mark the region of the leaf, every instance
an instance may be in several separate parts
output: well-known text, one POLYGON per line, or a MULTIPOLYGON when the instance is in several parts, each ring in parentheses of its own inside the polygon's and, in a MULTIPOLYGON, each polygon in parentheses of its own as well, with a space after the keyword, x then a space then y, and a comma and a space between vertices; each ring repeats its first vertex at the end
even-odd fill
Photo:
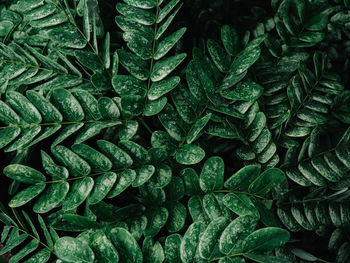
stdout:
POLYGON ((9 206, 12 207, 17 207, 21 206, 25 204, 40 194, 45 188, 45 184, 36 184, 31 186, 30 186, 16 194, 11 200, 9 203, 9 206))
POLYGON ((181 242, 180 249, 180 256, 183 263, 188 263, 192 262, 196 258, 195 257, 199 242, 201 233, 204 231, 205 225, 201 222, 195 222, 190 225, 185 233, 181 242))
POLYGON ((226 180, 224 184, 225 188, 232 190, 236 190, 245 191, 247 190, 249 185, 259 176, 260 172, 260 166, 256 165, 249 165, 242 168, 229 178, 226 180))
POLYGON ((30 167, 19 164, 13 164, 6 166, 4 169, 4 174, 8 177, 16 181, 17 181, 29 184, 34 184, 42 182, 45 182, 46 180, 45 176, 40 172, 30 167))
POLYGON ((220 236, 222 232, 226 227, 229 223, 227 218, 221 217, 218 218, 213 220, 207 227, 201 236, 199 241, 198 250, 201 257, 205 259, 210 259, 214 249, 217 244, 217 240, 220 236))
POLYGON ((234 88, 227 90, 221 92, 221 95, 227 99, 236 100, 252 101, 257 99, 261 96, 263 92, 263 88, 258 84, 254 82, 239 82, 234 88))
POLYGON ((256 218, 260 218, 259 212, 253 203, 250 198, 243 194, 239 194, 229 193, 228 195, 227 193, 223 199, 223 204, 235 213, 240 216, 249 215, 256 218))
POLYGON ((197 137, 207 124, 209 121, 212 115, 210 112, 203 117, 197 120, 195 124, 193 126, 188 136, 187 137, 186 141, 189 145, 190 144, 197 139, 197 137))
POLYGON ((275 227, 266 227, 268 228, 264 228, 257 230, 249 235, 247 238, 245 238, 243 247, 244 251, 248 252, 253 251, 258 251, 271 250, 279 247, 283 245, 289 240, 290 236, 289 232, 283 229, 275 227))
POLYGON ((190 165, 198 163, 204 158, 205 154, 204 150, 198 146, 193 145, 189 144, 187 144, 180 148, 176 154, 176 158, 177 162, 182 163, 180 164, 190 165))
POLYGON ((136 177, 136 172, 130 169, 125 169, 125 170, 117 175, 117 181, 114 186, 109 192, 107 196, 108 198, 112 198, 118 195, 123 192, 126 188, 130 186, 135 179, 136 177))
POLYGON ((253 232, 256 227, 257 223, 257 219, 250 216, 240 216, 232 221, 223 231, 220 237, 219 242, 219 249, 223 254, 228 255, 241 252, 244 239, 251 233, 253 232))
POLYGON ((46 190, 40 197, 36 202, 33 207, 33 211, 36 213, 45 213, 60 205, 60 204, 63 200, 67 194, 69 190, 69 183, 65 182, 58 182, 60 183, 55 183, 48 186, 46 190))
POLYGON ((77 263, 88 262, 94 262, 95 257, 93 251, 89 248, 90 247, 77 239, 71 237, 65 236, 67 237, 62 237, 55 243, 55 247, 54 247, 56 255, 62 260, 66 262, 73 262, 77 263))
POLYGON ((216 157, 211 157, 204 163, 199 179, 200 186, 203 191, 207 193, 211 192, 215 189, 220 189, 223 184, 224 176, 224 164, 223 160, 219 157, 214 156, 216 157))
POLYGON ((116 248, 118 248, 119 258, 120 258, 120 262, 131 263, 142 263, 143 261, 143 256, 141 250, 133 236, 126 230, 122 228, 117 227, 112 229, 107 233, 107 237, 111 240, 116 248))
MULTIPOLYGON (((148 11, 137 8, 133 6, 120 3, 117 3, 116 7, 119 13, 120 13, 129 19, 144 25, 151 25, 156 22, 155 21, 155 15, 152 13, 148 11)), ((137 1, 133 1, 133 3, 135 2, 137 1)))
POLYGON ((253 181, 249 187, 249 192, 254 193, 260 195, 265 195, 271 190, 286 179, 286 178, 283 172, 279 169, 275 168, 270 168, 272 169, 267 170, 264 172, 257 178, 253 181))
POLYGON ((91 167, 90 166, 85 160, 81 158, 76 154, 67 148, 63 146, 58 145, 51 149, 52 154, 56 157, 55 158, 67 168, 72 176, 75 177, 84 176, 88 175, 91 171, 91 167))
POLYGON ((70 121, 81 121, 84 117, 84 112, 81 106, 75 97, 69 92, 64 89, 56 89, 52 92, 52 96, 55 102, 55 104, 63 115, 65 120, 70 121))
POLYGON ((91 235, 89 241, 90 241, 89 245, 93 252, 94 252, 96 260, 99 262, 103 263, 107 263, 118 262, 119 260, 119 255, 116 248, 114 247, 112 243, 103 232, 97 231, 91 235))
POLYGON ((328 23, 328 18, 326 15, 320 14, 313 17, 306 23, 305 27, 307 30, 316 31, 320 31, 326 28, 326 27, 328 23))
POLYGON ((159 44, 154 55, 154 59, 158 60, 165 56, 171 49, 176 44, 186 31, 186 28, 181 28, 172 34, 162 40, 159 44))
POLYGON ((237 54, 240 47, 239 46, 239 39, 237 31, 232 27, 228 25, 225 25, 221 27, 221 39, 226 51, 230 56, 234 56, 237 54))
POLYGON ((42 119, 41 115, 34 105, 29 101, 26 97, 19 93, 14 91, 10 91, 6 93, 6 97, 7 103, 11 105, 13 109, 14 109, 21 115, 23 119, 29 123, 40 123, 42 119))
POLYGON ((172 77, 169 77, 161 81, 153 83, 148 93, 148 99, 152 100, 156 100, 158 99, 172 90, 179 84, 180 80, 180 78, 176 76, 172 77))
POLYGON ((70 190, 63 202, 62 207, 63 210, 69 210, 73 209, 77 207, 83 202, 84 202, 87 197, 90 193, 93 187, 94 183, 93 179, 90 177, 85 177, 84 179, 80 179, 75 181, 72 185, 70 190))
POLYGON ((230 58, 231 57, 227 55, 224 49, 221 45, 214 40, 213 39, 209 39, 207 42, 207 47, 210 55, 216 66, 221 72, 225 73, 229 69, 231 60, 230 58))
POLYGON ((180 263, 182 262, 180 256, 180 249, 182 238, 182 236, 178 234, 174 234, 167 236, 164 247, 165 259, 164 263, 180 263))
POLYGON ((174 56, 163 59, 159 61, 154 65, 153 70, 151 74, 151 80, 154 82, 160 81, 170 74, 185 58, 187 54, 183 53, 182 54, 178 54, 174 56))
POLYGON ((117 175, 113 172, 109 172, 102 175, 101 175, 94 180, 94 186, 90 194, 87 199, 87 201, 91 204, 95 204, 99 202, 107 195, 114 185, 117 179, 117 175))
POLYGON ((133 161, 129 155, 124 151, 115 145, 107 141, 103 140, 98 140, 97 143, 98 146, 101 150, 109 159, 112 163, 115 168, 126 168, 132 165, 133 161))
POLYGON ((241 74, 251 67, 255 62, 259 59, 261 51, 259 47, 255 47, 257 48, 250 49, 246 49, 239 53, 237 59, 233 61, 228 72, 234 75, 238 75, 241 74))
POLYGON ((84 144, 75 144, 72 146, 72 150, 77 154, 83 158, 91 167, 92 171, 97 172, 103 172, 108 171, 112 168, 112 164, 111 162, 106 156, 89 146, 84 144))

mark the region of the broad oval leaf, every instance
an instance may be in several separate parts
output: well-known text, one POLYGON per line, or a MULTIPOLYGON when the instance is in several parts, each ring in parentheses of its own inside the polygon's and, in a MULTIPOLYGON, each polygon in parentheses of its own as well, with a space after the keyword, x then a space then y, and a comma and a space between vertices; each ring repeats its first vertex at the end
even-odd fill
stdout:
POLYGON ((276 227, 266 227, 268 228, 264 228, 257 230, 249 235, 244 241, 244 243, 243 248, 245 252, 255 251, 259 251, 272 250, 279 247, 283 245, 289 240, 290 236, 289 232, 283 229, 276 227))
POLYGON ((79 240, 78 239, 66 236, 61 238, 57 240, 54 247, 55 253, 60 259, 66 262, 77 263, 93 263, 95 259, 94 253, 93 252, 88 245, 79 240))
POLYGON ((122 228, 118 227, 111 229, 107 234, 108 238, 112 241, 114 245, 117 249, 119 254, 120 262, 131 263, 142 263, 143 261, 143 256, 141 250, 133 236, 126 230, 122 228))
POLYGON ((204 158, 205 154, 204 150, 198 146, 189 144, 187 144, 180 148, 176 154, 176 158, 177 162, 182 163, 180 164, 190 165, 198 163, 204 158))
POLYGON ((40 172, 30 167, 19 164, 12 164, 7 166, 6 166, 3 171, 6 176, 16 181, 25 183, 30 184, 34 184, 46 181, 46 177, 40 172))

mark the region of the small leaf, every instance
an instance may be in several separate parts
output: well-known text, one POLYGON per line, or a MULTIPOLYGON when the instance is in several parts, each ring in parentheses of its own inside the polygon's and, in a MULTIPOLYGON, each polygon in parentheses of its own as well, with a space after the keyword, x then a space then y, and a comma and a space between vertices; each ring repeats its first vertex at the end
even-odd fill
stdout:
POLYGON ((170 50, 178 41, 183 35, 186 31, 186 28, 182 28, 162 40, 159 44, 154 55, 154 59, 158 60, 165 56, 170 50))
POLYGON ((90 263, 94 262, 95 257, 93 252, 89 247, 87 244, 85 244, 79 240, 71 237, 66 236, 59 239, 55 244, 55 253, 60 259, 66 261, 64 262, 79 263, 85 263, 89 262, 90 263))
POLYGON ((253 101, 257 99, 261 96, 263 92, 263 88, 258 84, 254 82, 239 82, 234 88, 220 92, 222 96, 228 99, 234 100, 253 101))
POLYGON ((133 236, 126 230, 122 228, 117 227, 112 229, 107 233, 108 238, 112 241, 114 245, 118 250, 120 261, 120 262, 131 263, 142 263, 143 261, 143 256, 141 250, 133 236))
POLYGON ((219 157, 210 157, 204 164, 201 172, 199 180, 201 189, 205 192, 208 193, 214 190, 215 189, 221 189, 222 185, 223 185, 224 173, 224 164, 223 160, 219 157))
POLYGON ((219 217, 219 218, 213 220, 207 227, 203 233, 200 238, 200 241, 198 246, 198 250, 201 257, 205 259, 210 259, 214 249, 217 244, 217 240, 220 236, 222 232, 226 227, 228 225, 229 221, 228 219, 223 217, 219 217))
POLYGON ((93 187, 94 183, 93 179, 90 177, 86 177, 83 179, 76 180, 73 184, 69 192, 63 202, 62 207, 63 210, 70 210, 75 208, 85 201, 85 200, 90 193, 93 187))
POLYGON ((187 144, 180 148, 176 154, 176 158, 177 162, 182 163, 180 164, 190 165, 198 163, 204 158, 205 154, 204 150, 198 146, 193 145, 189 144, 187 144))
POLYGON ((19 207, 25 204, 40 194, 45 188, 45 184, 37 184, 30 186, 16 194, 11 200, 9 203, 9 206, 12 207, 19 207))
POLYGON ((242 168, 229 178, 226 180, 224 185, 226 189, 235 190, 245 191, 247 190, 249 185, 259 176, 260 172, 260 166, 256 165, 249 165, 242 168))
POLYGON ((204 128, 209 121, 212 115, 210 112, 203 117, 197 120, 186 139, 187 143, 190 144, 197 139, 197 137, 204 128))
POLYGON ((248 236, 244 241, 244 251, 257 251, 272 250, 279 247, 283 245, 289 240, 290 236, 289 232, 283 229, 275 227, 266 227, 268 228, 264 228, 257 230, 248 236))
POLYGON ((240 216, 249 215, 256 218, 260 218, 259 212, 249 197, 248 197, 244 194, 239 194, 229 193, 223 198, 223 202, 226 207, 227 207, 235 213, 240 216))
POLYGON ((240 216, 232 221, 223 231, 220 237, 219 242, 219 250, 226 255, 242 252, 242 247, 243 241, 248 235, 254 231, 258 222, 257 219, 250 216, 240 216))
POLYGON ((172 77, 170 77, 163 80, 162 81, 153 83, 148 93, 148 99, 152 100, 156 100, 167 93, 174 89, 179 83, 180 81, 180 77, 176 76, 172 77))
POLYGON ((34 184, 46 181, 46 179, 44 175, 40 172, 30 167, 19 164, 13 164, 6 166, 3 171, 6 176, 16 181, 17 181, 29 184, 34 184))
POLYGON ((271 168, 262 173, 258 178, 253 181, 249 187, 249 192, 264 196, 265 195, 271 191, 272 189, 285 180, 286 180, 286 178, 283 172, 279 169, 275 168, 271 168))
POLYGON ((160 61, 159 61, 154 65, 153 70, 151 74, 151 80, 154 82, 160 81, 170 74, 185 58, 187 54, 183 53, 182 54, 178 54, 174 56, 165 58, 160 61))

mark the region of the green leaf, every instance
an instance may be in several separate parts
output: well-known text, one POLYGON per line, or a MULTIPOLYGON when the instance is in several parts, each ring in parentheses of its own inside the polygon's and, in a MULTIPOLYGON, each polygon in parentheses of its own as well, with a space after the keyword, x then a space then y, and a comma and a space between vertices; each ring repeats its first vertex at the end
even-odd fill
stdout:
POLYGON ((28 259, 25 261, 23 262, 26 263, 45 263, 49 260, 51 253, 47 248, 43 248, 45 249, 42 249, 33 255, 28 259))
POLYGON ((37 184, 30 186, 16 194, 11 200, 9 203, 9 206, 12 207, 19 207, 25 204, 40 194, 45 188, 45 184, 37 184))
POLYGON ((219 249, 223 254, 228 255, 241 252, 244 239, 251 233, 253 232, 256 227, 258 222, 257 219, 250 216, 240 216, 232 221, 223 231, 220 237, 219 242, 219 249))
POLYGON ((118 53, 120 62, 127 71, 134 77, 139 80, 146 80, 149 76, 149 71, 146 62, 137 56, 129 52, 127 52, 123 50, 118 50, 118 53))
POLYGON ((239 82, 234 88, 223 91, 221 93, 222 96, 228 99, 233 100, 253 101, 257 99, 262 95, 263 91, 263 87, 262 87, 258 84, 254 82, 239 82))
POLYGON ((258 178, 253 181, 249 187, 249 192, 254 193, 260 195, 264 195, 268 194, 271 190, 279 184, 283 182, 286 178, 283 172, 279 169, 275 168, 271 168, 262 173, 258 178))
POLYGON ((289 240, 290 236, 289 232, 283 229, 275 227, 266 227, 268 228, 264 228, 257 230, 251 234, 246 238, 245 238, 243 247, 244 251, 248 252, 253 251, 257 251, 272 250, 279 247, 283 245, 289 240))
POLYGON ((152 238, 150 237, 146 237, 143 242, 142 250, 144 258, 144 262, 147 263, 152 263, 152 262, 156 263, 160 263, 164 262, 164 259, 165 257, 163 249, 161 245, 158 241, 153 244, 152 238))
POLYGON ((155 207, 150 207, 146 212, 145 214, 147 218, 147 226, 145 230, 144 231, 144 235, 153 237, 154 236, 159 232, 166 223, 168 219, 169 215, 169 214, 168 210, 164 207, 159 207, 161 208, 155 207))
POLYGON ((6 93, 6 99, 7 103, 11 105, 13 109, 15 109, 22 117, 26 122, 31 123, 40 123, 42 119, 41 115, 34 105, 25 97, 21 94, 17 92, 13 91, 10 91, 6 93))
POLYGON ((234 75, 238 75, 241 74, 247 70, 259 59, 261 51, 259 47, 255 47, 257 48, 243 50, 233 62, 230 67, 229 72, 230 73, 234 75))
POLYGON ((153 68, 153 70, 151 74, 151 79, 154 83, 163 79, 171 73, 186 57, 186 53, 181 53, 183 54, 178 54, 174 56, 162 59, 161 61, 156 62, 156 63, 153 68))
POLYGON ((55 244, 55 253, 60 259, 66 261, 64 262, 81 263, 90 262, 94 262, 95 258, 93 251, 89 248, 90 247, 79 240, 71 237, 66 236, 59 239, 55 244))
POLYGON ((76 154, 67 148, 63 146, 58 145, 51 149, 52 154, 54 155, 56 159, 66 167, 69 171, 71 175, 71 176, 75 177, 84 176, 88 175, 91 171, 91 167, 90 166, 85 160, 81 158, 76 154))
POLYGON ((229 193, 228 195, 227 193, 223 199, 223 204, 235 213, 240 216, 249 215, 256 218, 260 218, 259 212, 249 197, 244 194, 239 194, 229 193))
POLYGON ((103 140, 98 140, 97 143, 98 146, 101 150, 107 157, 108 159, 112 161, 113 166, 116 168, 126 168, 132 165, 133 161, 129 155, 124 151, 115 145, 107 141, 103 140))
POLYGON ((63 200, 66 196, 69 190, 69 183, 65 182, 58 182, 60 183, 55 183, 48 186, 46 190, 35 203, 33 207, 33 211, 36 213, 45 213, 55 208, 60 205, 63 200))
POLYGON ((69 92, 64 89, 56 89, 52 92, 52 96, 54 100, 55 104, 63 115, 65 120, 70 121, 80 121, 85 117, 84 112, 80 104, 76 98, 69 92))
POLYGON ((219 157, 210 157, 204 164, 201 172, 199 180, 200 186, 203 191, 207 193, 211 192, 215 189, 221 189, 223 184, 224 176, 224 164, 223 160, 219 157))
POLYGON ((180 83, 180 77, 176 76, 172 77, 169 77, 161 81, 153 83, 148 93, 148 99, 151 100, 156 100, 158 99, 172 90, 180 83))
POLYGON ((89 146, 84 144, 75 144, 72 146, 72 150, 81 157, 88 162, 91 167, 92 171, 97 172, 103 172, 108 171, 112 168, 112 164, 111 162, 106 156, 89 146))
POLYGON ((45 182, 46 180, 45 176, 40 172, 30 167, 19 164, 12 164, 7 166, 6 166, 3 171, 6 176, 16 181, 25 183, 30 184, 34 184, 42 182, 45 182))
POLYGON ((164 263, 182 263, 180 256, 180 249, 182 238, 182 236, 178 234, 174 234, 167 236, 164 247, 165 259, 164 263))
POLYGON ((98 177, 94 180, 94 186, 90 194, 87 199, 87 201, 91 204, 95 204, 99 202, 107 195, 114 185, 117 179, 117 175, 116 174, 112 172, 108 172, 98 177))
POLYGON ((233 175, 226 180, 224 184, 225 188, 232 190, 246 191, 251 183, 259 176, 260 172, 260 166, 256 165, 249 165, 242 168, 233 175))
POLYGON ((157 60, 161 59, 163 57, 170 51, 183 35, 186 31, 186 28, 181 28, 172 34, 162 40, 159 44, 154 55, 154 59, 157 60))
POLYGON ((313 17, 306 23, 305 27, 307 30, 316 31, 320 31, 326 28, 326 27, 328 23, 328 18, 326 15, 320 14, 313 17))
MULTIPOLYGON (((120 13, 130 20, 137 22, 144 25, 151 25, 155 23, 155 16, 154 14, 150 12, 133 6, 120 3, 117 3, 116 7, 119 13, 120 13)), ((137 1, 133 1, 133 3, 135 2, 137 1)))
POLYGON ((198 248, 200 237, 205 228, 205 226, 203 222, 195 222, 190 225, 185 233, 181 242, 180 249, 180 256, 183 263, 192 263, 195 258, 196 252, 198 248))
POLYGON ((124 2, 132 6, 138 7, 144 9, 149 9, 155 7, 157 5, 157 1, 155 0, 147 0, 140 2, 137 0, 124 0, 124 2))
POLYGON ((239 39, 237 31, 232 27, 228 25, 225 25, 221 27, 221 39, 227 53, 231 56, 235 56, 238 52, 240 47, 239 46, 239 39))
POLYGON ((210 55, 216 66, 221 72, 225 73, 229 69, 231 60, 230 56, 228 56, 223 47, 213 39, 209 39, 207 42, 207 47, 210 55))
POLYGON ((136 173, 135 171, 130 169, 127 169, 122 172, 118 174, 117 175, 117 181, 114 186, 109 192, 107 196, 108 198, 112 198, 120 194, 121 193, 130 186, 135 179, 136 177, 136 173))
POLYGON ((198 146, 189 144, 186 144, 180 148, 176 154, 176 159, 179 163, 187 165, 197 164, 198 163, 204 158, 205 154, 204 150, 198 146))
POLYGON ((229 221, 228 219, 223 217, 219 217, 219 218, 213 220, 207 227, 201 236, 200 239, 198 247, 199 254, 202 258, 206 259, 210 259, 214 249, 217 244, 217 240, 220 236, 222 232, 226 227, 228 225, 229 221))
POLYGON ((90 241, 89 245, 95 255, 95 257, 98 262, 105 263, 119 262, 119 255, 116 248, 114 247, 112 243, 103 232, 97 231, 90 236, 90 241))
POLYGON ((143 256, 141 250, 133 236, 126 230, 122 228, 117 227, 112 229, 107 233, 107 237, 112 241, 114 245, 118 250, 120 261, 120 262, 131 263, 142 263, 143 261, 143 256))
POLYGON ((75 208, 85 201, 85 200, 90 193, 94 185, 94 180, 90 177, 86 177, 83 179, 76 180, 73 184, 69 192, 63 202, 62 207, 63 210, 70 210, 75 208))
POLYGON ((202 131, 209 121, 212 115, 210 112, 203 117, 197 120, 195 124, 193 126, 188 136, 187 137, 186 142, 189 144, 196 140, 201 131, 202 131))

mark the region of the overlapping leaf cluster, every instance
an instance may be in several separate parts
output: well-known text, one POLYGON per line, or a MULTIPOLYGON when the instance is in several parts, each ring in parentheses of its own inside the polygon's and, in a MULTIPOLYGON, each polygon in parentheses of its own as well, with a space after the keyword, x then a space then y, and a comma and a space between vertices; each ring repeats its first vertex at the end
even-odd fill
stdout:
POLYGON ((108 1, 86 0, 9 0, 0 4, 0 146, 3 158, 3 176, 8 184, 9 201, 0 207, 0 220, 3 224, 0 255, 6 255, 10 262, 65 262, 178 263, 211 262, 228 263, 349 262, 350 187, 350 95, 348 86, 350 22, 350 2, 346 0, 313 1, 301 0, 244 1, 133 0, 108 1))

